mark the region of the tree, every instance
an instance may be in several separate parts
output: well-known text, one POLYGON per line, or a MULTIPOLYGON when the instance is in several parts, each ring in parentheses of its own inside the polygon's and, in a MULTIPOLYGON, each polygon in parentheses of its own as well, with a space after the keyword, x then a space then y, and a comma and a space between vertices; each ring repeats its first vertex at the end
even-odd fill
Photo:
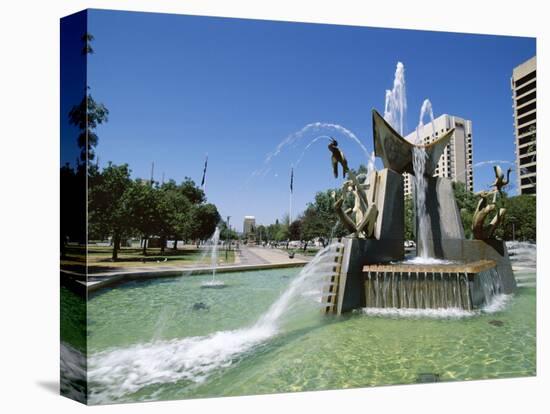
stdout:
MULTIPOLYGON (((89 91, 91 87, 87 86, 82 99, 79 104, 73 106, 69 112, 69 123, 77 127, 80 131, 77 140, 78 145, 81 150, 80 161, 88 163, 95 158, 94 148, 98 145, 98 137, 95 130, 98 126, 108 121, 108 117, 109 111, 103 103, 96 102, 89 91)), ((80 40, 84 43, 82 51, 83 54, 94 54, 91 44, 94 38, 90 33, 85 33, 80 40)))
MULTIPOLYGON (((342 237, 347 233, 338 220, 334 206, 333 192, 337 197, 341 190, 328 190, 326 191, 317 193, 313 202, 309 203, 302 217, 302 231, 304 240, 311 240, 315 238, 320 238, 324 246, 328 240, 334 237, 342 237)), ((346 202, 345 208, 349 208, 349 202, 346 202)))
POLYGON ((119 166, 110 163, 102 172, 94 171, 89 178, 89 203, 88 207, 89 213, 89 224, 91 234, 108 235, 112 237, 113 252, 112 253, 112 259, 117 260, 120 247, 121 238, 128 235, 131 231, 130 212, 129 206, 126 202, 125 193, 129 190, 132 184, 130 177, 130 171, 127 164, 119 166))
POLYGON ((276 219, 275 223, 271 224, 266 227, 266 236, 268 240, 273 241, 279 241, 284 240, 287 238, 285 232, 281 230, 283 226, 280 224, 278 219, 276 219))
POLYGON ((256 225, 255 234, 256 240, 260 243, 261 243, 268 240, 267 228, 263 225, 258 225, 257 227, 256 225))
POLYGON ((81 39, 84 44, 82 51, 82 54, 93 54, 94 52, 93 47, 92 49, 91 43, 94 39, 93 35, 89 33, 85 33, 82 37, 81 39))
POLYGON ((161 221, 162 209, 160 205, 160 200, 158 195, 158 191, 147 182, 139 179, 134 181, 128 190, 124 193, 123 201, 128 211, 132 226, 142 236, 143 242, 143 255, 147 255, 147 245, 148 239, 162 228, 163 224, 161 221))
POLYGON ((161 252, 164 252, 164 248, 167 237, 171 236, 174 240, 173 250, 177 250, 177 245, 178 239, 186 240, 189 236, 190 230, 190 224, 192 221, 193 205, 186 195, 187 193, 187 186, 185 182, 178 186, 174 180, 170 180, 159 187, 162 194, 162 200, 165 205, 163 209, 166 215, 163 219, 165 223, 161 236, 161 252))
POLYGON ((514 197, 510 197, 503 200, 503 205, 506 209, 506 213, 502 224, 497 231, 497 236, 506 240, 512 240, 514 235, 516 239, 527 241, 536 241, 536 196, 530 195, 519 195, 514 197))
POLYGON ((184 181, 180 184, 179 189, 183 196, 184 196, 193 204, 198 204, 205 203, 206 199, 204 191, 196 186, 195 182, 189 177, 185 177, 184 181))
POLYGON ((66 255, 66 248, 68 240, 86 243, 86 170, 82 168, 74 168, 67 162, 60 170, 60 237, 60 252, 63 259, 66 255))
POLYGON ((405 213, 404 223, 405 227, 404 232, 404 236, 405 240, 414 240, 415 236, 415 216, 414 205, 412 197, 406 197, 404 201, 404 215, 405 213))
POLYGON ((104 104, 96 102, 90 93, 87 93, 80 103, 72 107, 69 113, 69 122, 78 128, 80 132, 77 139, 78 145, 81 150, 80 159, 83 162, 89 162, 95 158, 94 148, 97 146, 99 140, 95 130, 98 126, 108 121, 108 116, 109 112, 104 104))
POLYGON ((227 222, 223 220, 222 219, 218 225, 220 229, 220 239, 223 240, 234 240, 238 239, 237 232, 234 230, 228 227, 227 222))
POLYGON ((291 223, 289 227, 289 238, 293 240, 302 240, 302 222, 300 218, 298 218, 291 223))
MULTIPOLYGON (((495 232, 495 236, 504 240, 512 240, 514 237, 521 240, 536 240, 536 197, 531 195, 521 195, 513 197, 509 197, 505 191, 501 195, 497 196, 496 209, 505 208, 506 212, 502 223, 495 232)), ((460 210, 466 238, 472 238, 472 230, 471 230, 473 214, 477 206, 478 198, 474 193, 467 191, 465 185, 459 181, 453 184, 456 201, 460 210)))
POLYGON ((460 212, 466 238, 472 238, 472 225, 473 215, 477 207, 478 199, 475 194, 467 189, 465 184, 461 182, 453 182, 453 186, 454 194, 457 206, 460 212))
POLYGON ((209 203, 196 205, 193 210, 190 237, 197 240, 204 240, 209 238, 214 232, 217 225, 220 221, 221 217, 215 205, 209 203))
MULTIPOLYGON (((526 139, 530 142, 526 149, 524 147, 519 151, 523 151, 525 149, 527 156, 524 158, 522 158, 522 163, 532 163, 536 162, 536 151, 537 147, 536 140, 536 126, 532 124, 529 128, 529 135, 521 139, 526 139), (524 162, 526 158, 528 161, 524 162)), ((526 177, 521 179, 521 181, 528 180, 528 184, 533 184, 533 190, 536 194, 536 175, 531 175, 530 177, 526 177)), ((530 166, 528 167, 522 167, 521 170, 522 175, 526 175, 535 172, 533 171, 534 167, 530 166)))

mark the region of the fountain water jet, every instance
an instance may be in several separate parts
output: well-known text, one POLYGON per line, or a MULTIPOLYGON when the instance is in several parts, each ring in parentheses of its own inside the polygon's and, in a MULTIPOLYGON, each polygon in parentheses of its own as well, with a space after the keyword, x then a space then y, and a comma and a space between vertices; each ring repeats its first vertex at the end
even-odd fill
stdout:
POLYGON ((207 288, 220 288, 225 287, 224 281, 216 280, 216 272, 218 264, 218 247, 220 235, 220 230, 217 226, 213 235, 209 241, 211 243, 210 256, 210 262, 212 269, 212 280, 203 283, 200 287, 207 288))
POLYGON ((422 141, 422 137, 420 137, 419 132, 424 125, 423 120, 426 115, 430 115, 430 121, 433 128, 434 115, 431 102, 426 98, 422 105, 418 125, 416 129, 416 144, 413 148, 413 163, 415 190, 416 212, 418 222, 417 229, 417 256, 426 261, 433 257, 433 247, 429 244, 427 228, 428 226, 428 220, 426 208, 426 199, 427 183, 425 175, 426 173, 426 163, 428 156, 422 141))
POLYGON ((291 322, 294 312, 303 313, 307 307, 314 312, 318 311, 319 300, 326 278, 333 273, 335 259, 340 254, 341 244, 334 243, 321 250, 300 272, 281 295, 261 317, 251 326, 230 331, 218 331, 206 336, 170 340, 156 341, 98 353, 88 357, 88 379, 91 386, 90 402, 94 404, 111 402, 119 400, 144 388, 160 384, 186 382, 191 384, 203 382, 212 373, 236 363, 243 356, 281 332, 287 324, 291 322))
MULTIPOLYGON (((251 177, 264 177, 270 169, 269 165, 273 159, 279 155, 286 147, 296 143, 309 133, 319 131, 331 131, 349 139, 360 147, 369 166, 369 168, 374 168, 374 160, 373 153, 370 153, 355 133, 341 125, 332 123, 319 122, 315 122, 306 125, 300 130, 287 136, 287 137, 280 142, 272 152, 268 153, 261 168, 252 172, 251 177)), ((312 142, 307 145, 311 146, 312 142)))
POLYGON ((312 146, 314 144, 320 140, 325 139, 329 141, 331 140, 331 137, 327 135, 322 135, 315 138, 309 142, 306 146, 298 159, 293 165, 297 168, 301 162, 306 153, 312 146))
POLYGON ((392 90, 386 90, 385 101, 384 118, 389 124, 403 136, 405 132, 405 128, 407 105, 406 90, 405 73, 405 69, 402 62, 398 62, 396 66, 392 90))
MULTIPOLYGON (((387 91, 384 119, 373 109, 373 132, 375 155, 382 159, 384 169, 376 172, 364 187, 353 174, 348 174, 350 179, 344 185, 350 187, 363 204, 376 206, 378 213, 370 225, 373 231, 361 232, 363 222, 348 220, 346 227, 351 234, 343 238, 343 255, 338 277, 339 283, 337 302, 326 308, 337 314, 359 308, 392 308, 403 306, 421 309, 458 308, 467 310, 479 309, 503 293, 508 294, 515 292, 516 284, 504 242, 490 237, 473 240, 466 240, 460 212, 455 201, 451 179, 433 176, 440 158, 454 133, 454 129, 449 130, 436 140, 435 131, 427 142, 420 141, 419 130, 428 115, 433 126, 433 112, 430 100, 424 100, 421 110, 416 144, 406 141, 400 133, 404 131, 405 91, 404 67, 398 63, 393 91, 387 91), (403 175, 406 173, 415 175, 415 183, 418 257, 410 261, 404 261, 403 235, 404 231, 404 212, 403 175)), ((487 216, 479 216, 475 224, 481 228, 480 220, 487 216)), ((337 210, 342 206, 340 199, 334 203, 337 210)))
MULTIPOLYGON (((198 260, 198 263, 205 263, 207 256, 210 256, 210 266, 212 270, 212 279, 203 283, 200 288, 222 288, 226 287, 224 282, 215 279, 217 264, 217 252, 220 234, 219 227, 216 227, 215 231, 209 239, 205 243, 208 247, 204 250, 198 260)), ((177 307, 171 306, 164 306, 162 309, 156 324, 154 340, 158 340, 162 337, 165 330, 166 322, 176 314, 177 307)), ((192 274, 193 270, 187 270, 182 272, 181 278, 182 280, 192 274)), ((193 306, 201 304, 196 303, 193 306)))

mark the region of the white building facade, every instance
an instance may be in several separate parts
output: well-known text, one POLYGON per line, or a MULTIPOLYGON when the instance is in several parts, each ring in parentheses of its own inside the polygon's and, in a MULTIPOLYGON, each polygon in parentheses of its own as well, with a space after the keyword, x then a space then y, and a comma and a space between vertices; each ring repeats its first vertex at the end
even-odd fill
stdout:
POLYGON ((514 117, 515 147, 516 154, 517 182, 518 194, 536 194, 536 80, 536 56, 513 69, 511 83, 514 117))
POLYGON ((255 233, 256 224, 255 221, 255 216, 246 216, 244 217, 243 228, 243 235, 246 237, 250 235, 255 233))
MULTIPOLYGON (((433 123, 429 123, 405 137, 408 141, 416 143, 418 138, 423 145, 428 144, 440 138, 447 132, 454 128, 455 130, 439 161, 434 173, 434 176, 450 178, 453 182, 461 182, 465 184, 467 190, 473 191, 473 168, 472 121, 455 116, 444 114, 435 119, 433 123)), ((412 195, 414 177, 406 172, 404 175, 404 189, 405 197, 412 195)))

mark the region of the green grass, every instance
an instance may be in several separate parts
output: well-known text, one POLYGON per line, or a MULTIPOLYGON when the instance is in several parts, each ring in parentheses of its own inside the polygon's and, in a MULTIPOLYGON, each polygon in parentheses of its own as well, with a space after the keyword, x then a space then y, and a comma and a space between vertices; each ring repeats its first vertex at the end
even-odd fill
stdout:
MULTIPOLYGON (((149 267, 153 268, 161 266, 197 266, 210 264, 210 255, 203 257, 205 250, 198 249, 194 246, 184 246, 174 250, 168 247, 162 255, 159 248, 148 248, 146 256, 144 256, 141 248, 127 247, 121 248, 118 253, 118 260, 112 261, 112 247, 90 245, 88 248, 88 267, 90 272, 98 272, 115 270, 123 268, 142 267, 149 267)), ((85 250, 84 246, 70 246, 67 250, 67 256, 62 262, 62 267, 71 270, 76 270, 83 271, 85 261, 85 250)), ((235 259, 235 251, 227 251, 227 262, 225 250, 221 249, 218 253, 218 264, 234 263, 235 259)))
POLYGON ((316 248, 314 249, 310 249, 308 248, 305 252, 301 249, 295 252, 305 256, 314 256, 318 253, 320 249, 316 248))
POLYGON ((294 251, 295 254, 305 256, 314 256, 318 253, 320 249, 318 248, 308 248, 305 252, 303 249, 299 248, 289 248, 288 250, 284 248, 277 248, 280 250, 286 253, 292 251, 294 251))

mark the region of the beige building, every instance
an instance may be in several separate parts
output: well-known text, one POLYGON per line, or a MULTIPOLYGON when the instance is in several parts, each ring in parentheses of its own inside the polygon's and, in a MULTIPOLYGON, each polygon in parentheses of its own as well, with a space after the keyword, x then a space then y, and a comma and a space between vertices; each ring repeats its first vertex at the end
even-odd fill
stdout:
MULTIPOLYGON (((427 144, 440 138, 448 131, 455 128, 449 144, 446 148, 438 163, 434 176, 444 177, 449 178, 456 182, 463 182, 469 191, 473 191, 473 176, 472 161, 473 157, 472 140, 472 122, 456 116, 444 114, 435 119, 433 123, 427 124, 405 137, 408 141, 416 143, 418 137, 423 144, 427 144)), ((404 174, 404 188, 405 196, 412 196, 413 182, 414 177, 408 174, 404 174)))
POLYGON ((536 194, 536 56, 513 69, 511 82, 514 116, 514 120, 517 178, 517 186, 519 194, 536 194))
POLYGON ((244 217, 243 228, 243 234, 244 238, 249 240, 250 241, 256 240, 255 239, 255 234, 256 228, 255 217, 253 216, 246 216, 244 217))

